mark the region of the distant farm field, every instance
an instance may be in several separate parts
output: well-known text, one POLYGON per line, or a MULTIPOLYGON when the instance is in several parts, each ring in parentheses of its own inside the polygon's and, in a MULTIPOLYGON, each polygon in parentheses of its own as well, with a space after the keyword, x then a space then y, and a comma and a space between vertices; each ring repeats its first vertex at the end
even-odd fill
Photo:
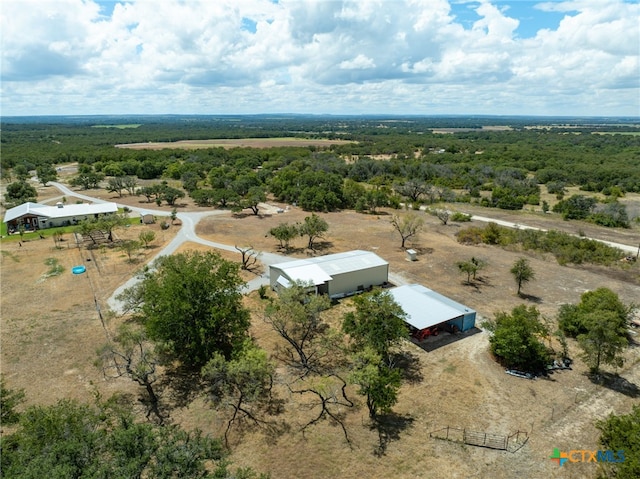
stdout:
POLYGON ((141 126, 143 124, 116 124, 112 125, 93 125, 92 128, 107 128, 124 129, 137 128, 141 126))
POLYGON ((333 145, 353 143, 352 141, 342 140, 316 139, 309 139, 290 137, 277 137, 273 138, 254 138, 232 139, 189 140, 184 140, 173 142, 154 142, 142 143, 120 144, 114 145, 118 148, 134 149, 138 150, 145 149, 159 150, 160 149, 198 149, 222 147, 228 149, 236 147, 268 148, 275 147, 285 147, 289 146, 300 147, 314 146, 323 147, 333 145))
POLYGON ((627 135, 636 136, 640 135, 640 131, 596 131, 598 132, 593 132, 593 134, 604 135, 627 135))

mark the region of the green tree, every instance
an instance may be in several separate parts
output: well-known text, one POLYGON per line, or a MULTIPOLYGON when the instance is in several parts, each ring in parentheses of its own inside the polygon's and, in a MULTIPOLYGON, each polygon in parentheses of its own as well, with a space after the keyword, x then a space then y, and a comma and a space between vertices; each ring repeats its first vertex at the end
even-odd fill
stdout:
POLYGON ((122 198, 122 191, 126 189, 125 186, 124 176, 117 176, 109 178, 108 183, 106 189, 108 192, 112 192, 117 193, 122 198))
POLYGON ((165 201, 167 205, 171 206, 175 205, 176 201, 181 198, 185 198, 185 192, 179 189, 168 186, 165 185, 162 189, 160 194, 160 198, 165 201))
POLYGON ((356 351, 369 347, 385 361, 389 358, 391 348, 396 345, 403 339, 408 337, 408 330, 405 322, 406 314, 388 291, 374 290, 373 292, 360 295, 352 298, 356 309, 345 314, 343 322, 343 331, 349 335, 356 351))
POLYGON ((46 187, 48 182, 55 181, 58 177, 56 169, 52 165, 48 164, 43 164, 36 167, 36 172, 38 179, 42 185, 46 187))
POLYGON ((583 351, 582 357, 590 368, 592 374, 597 375, 600 370, 601 363, 612 365, 617 367, 621 367, 623 363, 622 353, 628 345, 627 334, 625 325, 620 323, 618 315, 613 311, 600 310, 593 312, 588 312, 583 319, 587 332, 577 336, 579 346, 583 351))
POLYGON ((317 239, 322 238, 329 228, 327 221, 314 213, 311 214, 313 215, 305 217, 303 223, 298 226, 298 229, 300 236, 308 236, 308 242, 307 247, 313 250, 314 243, 317 239))
POLYGON ((616 321, 615 329, 619 330, 625 328, 632 306, 627 306, 621 302, 617 294, 607 288, 599 288, 592 291, 588 291, 582 294, 580 302, 576 305, 572 304, 565 304, 560 307, 558 318, 558 323, 559 327, 567 336, 575 338, 582 334, 586 334, 589 330, 589 315, 607 312, 615 313, 616 321))
POLYGON ((216 203, 222 208, 226 208, 226 207, 239 201, 239 195, 232 190, 223 188, 218 188, 213 190, 212 197, 212 203, 216 203))
POLYGON ((97 243, 97 238, 99 238, 101 234, 100 226, 96 218, 92 218, 80 222, 74 229, 78 233, 84 238, 87 237, 91 239, 93 244, 96 245, 97 243))
POLYGON ((20 182, 25 182, 30 176, 29 169, 23 164, 19 164, 14 167, 13 172, 15 176, 18 180, 20 182))
POLYGON ((25 181, 18 181, 8 185, 4 196, 8 207, 10 207, 22 204, 26 202, 35 202, 37 199, 37 193, 36 189, 25 181))
POLYGON ((350 379, 354 384, 360 385, 359 394, 366 396, 366 402, 370 418, 375 420, 380 413, 389 413, 397 401, 399 389, 401 385, 401 374, 399 369, 391 367, 383 361, 382 356, 373 349, 367 346, 362 350, 354 354, 353 367, 350 379))
POLYGON ((250 209, 254 215, 258 215, 259 211, 259 203, 266 202, 266 194, 264 186, 253 186, 249 188, 246 194, 241 197, 237 203, 235 208, 238 212, 244 209, 250 209))
POLYGON ((440 220, 443 225, 447 225, 451 215, 451 214, 450 210, 440 208, 435 210, 434 215, 440 220))
POLYGON ((155 240, 156 236, 155 232, 152 230, 148 229, 140 232, 138 238, 145 248, 148 248, 150 243, 151 243, 155 240))
POLYGON ((129 195, 133 196, 136 192, 136 188, 138 184, 138 179, 134 176, 125 176, 123 179, 123 184, 124 188, 128 191, 129 195))
POLYGON ((177 210, 176 208, 172 208, 170 215, 171 222, 172 226, 177 218, 177 210))
POLYGON ((123 240, 119 246, 120 251, 124 252, 127 256, 129 263, 133 262, 133 257, 140 249, 142 245, 141 241, 131 240, 123 240))
POLYGON ((512 275, 513 275, 517 285, 517 294, 520 295, 521 291, 522 285, 527 283, 531 280, 535 278, 535 273, 529 262, 526 258, 520 258, 515 262, 510 271, 512 275))
POLYGON ((411 179, 406 182, 394 185, 394 188, 397 193, 410 199, 412 203, 419 203, 422 197, 428 195, 431 189, 430 185, 421 180, 411 179))
POLYGON ((471 282, 471 277, 475 280, 478 272, 486 266, 486 262, 477 258, 473 257, 469 260, 456 263, 457 266, 460 272, 467 274, 467 283, 470 284, 471 282))
POLYGON ((158 184, 150 185, 144 186, 137 190, 137 194, 145 196, 147 198, 147 202, 151 203, 153 199, 158 199, 161 193, 162 185, 158 184))
POLYGON ((615 415, 611 414, 605 419, 596 422, 596 427, 601 431, 600 442, 604 449, 612 451, 616 454, 616 458, 621 460, 624 455, 624 461, 613 463, 601 463, 605 473, 603 477, 621 479, 635 479, 640 477, 640 405, 634 405, 632 411, 628 414, 615 415))
POLYGON ((197 189, 190 192, 190 196, 198 206, 212 206, 216 201, 215 191, 211 189, 197 189))
POLYGON ((70 185, 76 187, 82 187, 83 189, 98 188, 99 184, 104 178, 105 174, 97 172, 89 165, 81 165, 78 175, 70 181, 70 185))
POLYGON ((0 376, 0 424, 5 425, 14 424, 18 421, 20 416, 16 409, 17 406, 23 402, 25 394, 22 390, 15 391, 7 388, 4 377, 0 376))
POLYGON ((592 212, 597 202, 595 198, 582 195, 572 195, 570 198, 559 201, 552 209, 553 212, 561 213, 565 220, 576 219, 586 219, 592 212))
POLYGON ((216 252, 188 252, 159 258, 154 264, 155 269, 144 273, 141 282, 134 286, 134 290, 125 294, 124 298, 135 299, 131 308, 138 312, 150 338, 161 343, 187 366, 200 368, 216 353, 220 353, 226 358, 230 358, 234 351, 244 343, 250 322, 249 313, 243 306, 240 288, 245 285, 239 275, 239 265, 224 259, 216 252))
POLYGON ((220 353, 215 353, 202 370, 202 375, 206 382, 210 400, 217 406, 227 406, 233 410, 225 431, 225 440, 228 440, 228 434, 234 422, 248 420, 257 425, 267 425, 259 416, 268 410, 271 403, 271 392, 275 367, 269 360, 265 351, 248 342, 244 346, 232 359, 228 360, 220 353))
POLYGON ((408 239, 418 235, 422 228, 425 220, 419 215, 415 213, 409 213, 401 217, 394 214, 391 220, 391 224, 396 231, 401 235, 401 248, 405 249, 405 243, 408 239))
POLYGON ((483 327, 487 328, 492 333, 489 341, 491 351, 505 366, 530 371, 536 371, 543 370, 548 363, 550 356, 542 339, 548 336, 547 328, 540 320, 540 312, 533 306, 527 308, 524 304, 514 308, 510 314, 503 312, 496 313, 495 320, 483 323, 483 327))
POLYGON ((322 359, 322 347, 318 344, 318 340, 328 327, 321 319, 321 312, 330 308, 330 300, 325 295, 309 295, 307 291, 309 286, 303 283, 296 282, 288 288, 282 290, 277 299, 267 306, 265 313, 265 320, 288 344, 283 350, 284 360, 289 364, 296 364, 307 370, 317 370, 317 362, 322 359))
POLYGON ((290 246, 290 241, 299 235, 298 226, 294 224, 284 223, 280 223, 278 226, 274 227, 269 230, 269 235, 275 237, 279 242, 279 248, 282 249, 288 250, 290 246))
POLYGON ((114 241, 113 233, 115 229, 123 227, 128 223, 128 218, 126 214, 114 213, 110 214, 104 215, 96 219, 88 220, 94 222, 97 229, 106 233, 108 240, 112 242, 114 241))
POLYGON ((229 470, 229 464, 226 460, 223 446, 219 440, 204 436, 199 431, 187 432, 176 426, 163 426, 137 422, 129 410, 110 404, 100 404, 96 407, 65 400, 50 406, 37 406, 29 408, 21 417, 18 430, 2 438, 2 477, 46 478, 57 479, 96 477, 133 478, 151 477, 155 479, 193 478, 209 479, 220 478, 254 477, 251 470, 240 470, 242 476, 229 470))
POLYGON ((365 198, 367 190, 364 185, 355 181, 351 179, 347 179, 344 184, 343 189, 343 195, 346 207, 351 208, 355 208, 361 198, 365 198))
POLYGON ((616 227, 629 228, 629 219, 626 207, 624 204, 617 201, 611 201, 603 205, 605 206, 587 217, 588 221, 607 227, 616 227))

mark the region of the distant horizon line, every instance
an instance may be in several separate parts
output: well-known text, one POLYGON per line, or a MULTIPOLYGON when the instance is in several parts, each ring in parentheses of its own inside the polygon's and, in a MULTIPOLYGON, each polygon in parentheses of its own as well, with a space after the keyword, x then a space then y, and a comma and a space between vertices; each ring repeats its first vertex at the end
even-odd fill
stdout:
POLYGON ((113 117, 119 118, 126 117, 251 117, 273 116, 278 117, 331 117, 354 118, 545 118, 549 119, 556 118, 593 119, 635 119, 640 121, 640 115, 566 115, 518 114, 464 114, 460 113, 444 114, 427 114, 395 113, 391 114, 377 113, 356 114, 340 113, 124 113, 120 114, 112 113, 88 114, 46 114, 0 115, 0 120, 7 118, 80 118, 113 117))

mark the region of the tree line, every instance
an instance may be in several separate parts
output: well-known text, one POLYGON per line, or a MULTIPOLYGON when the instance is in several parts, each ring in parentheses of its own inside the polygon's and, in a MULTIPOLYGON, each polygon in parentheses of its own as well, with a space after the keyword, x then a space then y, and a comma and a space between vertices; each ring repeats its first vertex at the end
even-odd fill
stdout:
MULTIPOLYGON (((34 170, 38 166, 78 161, 85 170, 79 176, 78 184, 86 188, 95 187, 104 177, 179 180, 186 192, 202 205, 223 205, 230 200, 223 191, 231 191, 232 196, 246 196, 248 187, 256 187, 280 200, 297 204, 309 211, 329 211, 346 208, 375 212, 377 207, 397 205, 401 201, 429 203, 438 200, 467 201, 498 208, 517 209, 540 203, 540 184, 561 197, 569 186, 578 186, 585 191, 601 193, 607 200, 604 206, 589 212, 593 221, 610 226, 625 226, 624 206, 614 200, 627 192, 640 192, 640 165, 636 154, 640 138, 632 135, 594 135, 597 125, 580 129, 523 129, 522 124, 510 131, 462 131, 445 135, 433 133, 432 128, 439 122, 417 119, 382 128, 380 122, 368 120, 339 122, 302 120, 294 133, 288 133, 281 123, 252 118, 233 126, 231 121, 195 120, 190 128, 181 122, 161 122, 144 124, 137 128, 99 128, 83 124, 52 125, 3 123, 3 176, 18 167, 34 170), (115 143, 164 139, 230 138, 282 135, 329 138, 339 131, 350 143, 323 148, 212 148, 194 151, 180 150, 127 150, 112 147, 115 143)), ((558 212, 571 219, 576 200, 558 207, 558 212)))

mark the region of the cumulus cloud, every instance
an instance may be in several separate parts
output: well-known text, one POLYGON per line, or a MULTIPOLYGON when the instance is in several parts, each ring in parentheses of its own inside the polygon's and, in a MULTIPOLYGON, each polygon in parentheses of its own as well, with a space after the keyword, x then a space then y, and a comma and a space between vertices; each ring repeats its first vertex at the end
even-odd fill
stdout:
POLYGON ((516 34, 520 21, 502 0, 465 0, 478 19, 463 25, 452 12, 451 0, 164 0, 116 0, 107 14, 95 0, 4 0, 1 13, 2 47, 2 109, 4 115, 86 113, 245 113, 268 112, 332 113, 486 113, 620 115, 639 115, 639 4, 630 0, 574 0, 536 4, 539 11, 560 12, 564 16, 556 26, 540 29, 533 38, 521 38, 516 34))

